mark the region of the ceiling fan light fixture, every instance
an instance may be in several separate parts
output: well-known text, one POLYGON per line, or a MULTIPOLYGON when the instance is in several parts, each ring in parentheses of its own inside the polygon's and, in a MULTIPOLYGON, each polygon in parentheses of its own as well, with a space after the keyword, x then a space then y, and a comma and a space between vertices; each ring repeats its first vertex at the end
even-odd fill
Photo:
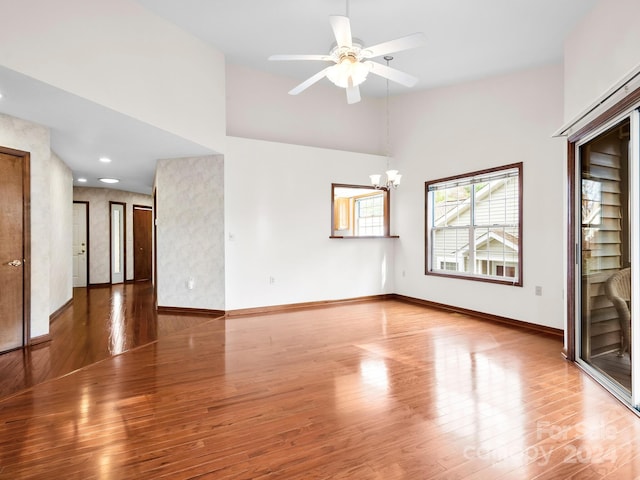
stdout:
POLYGON ((367 65, 360 62, 350 56, 344 55, 339 62, 328 70, 326 75, 329 80, 337 86, 343 88, 354 87, 363 83, 366 79, 370 69, 367 65))

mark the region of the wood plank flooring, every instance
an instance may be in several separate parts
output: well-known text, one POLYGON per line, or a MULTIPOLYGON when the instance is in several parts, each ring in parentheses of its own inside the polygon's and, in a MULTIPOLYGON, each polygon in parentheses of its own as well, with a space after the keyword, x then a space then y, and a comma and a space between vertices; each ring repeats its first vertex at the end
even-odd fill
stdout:
POLYGON ((173 332, 207 321, 207 317, 197 316, 157 314, 153 306, 153 287, 149 281, 130 284, 122 284, 99 288, 75 288, 72 306, 66 309, 52 324, 50 330, 52 341, 29 348, 0 354, 0 399, 52 378, 58 377, 109 357, 154 341, 173 332))
POLYGON ((366 480, 433 479, 634 479, 640 475, 640 419, 559 354, 563 346, 559 339, 460 315, 394 301, 379 301, 267 315, 211 320, 162 336, 156 341, 40 384, 0 401, 0 479, 64 478, 69 479, 362 479, 366 480))

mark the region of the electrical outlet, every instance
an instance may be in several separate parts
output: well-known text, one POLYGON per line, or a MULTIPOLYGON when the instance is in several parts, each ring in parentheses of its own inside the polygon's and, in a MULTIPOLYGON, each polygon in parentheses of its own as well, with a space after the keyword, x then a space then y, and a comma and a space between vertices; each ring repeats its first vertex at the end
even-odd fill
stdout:
POLYGON ((542 287, 540 286, 536 286, 535 289, 535 295, 538 296, 542 296, 542 287))
POLYGON ((274 285, 275 283, 275 278, 271 276, 269 278, 269 283, 270 285, 274 285))

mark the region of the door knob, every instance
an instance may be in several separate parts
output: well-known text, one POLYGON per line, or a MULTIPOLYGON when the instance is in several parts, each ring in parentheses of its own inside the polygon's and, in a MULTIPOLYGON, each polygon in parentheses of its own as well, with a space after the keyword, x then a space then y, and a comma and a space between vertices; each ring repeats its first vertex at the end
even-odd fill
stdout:
POLYGON ((21 261, 17 259, 7 263, 7 265, 15 267, 19 267, 22 265, 22 261, 21 261))

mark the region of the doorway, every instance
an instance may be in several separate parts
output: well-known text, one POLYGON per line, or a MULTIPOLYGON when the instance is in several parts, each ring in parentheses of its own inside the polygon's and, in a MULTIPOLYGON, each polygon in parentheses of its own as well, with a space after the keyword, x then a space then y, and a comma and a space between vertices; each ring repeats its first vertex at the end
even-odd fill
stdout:
POLYGON ((133 233, 134 253, 133 257, 134 265, 134 281, 151 280, 152 276, 152 208, 147 206, 133 205, 133 233))
POLYGON ((633 334, 640 319, 636 305, 638 305, 640 242, 637 213, 640 209, 640 112, 636 109, 615 117, 570 142, 569 165, 573 172, 570 196, 573 206, 570 210, 570 240, 576 255, 568 254, 572 264, 569 277, 573 284, 574 304, 569 313, 570 323, 569 338, 573 337, 574 358, 578 364, 621 400, 637 409, 640 405, 638 369, 640 341, 633 334))
POLYGON ((25 268, 30 262, 30 206, 30 158, 28 153, 0 147, 0 210, 2 214, 0 220, 0 353, 24 346, 29 336, 30 298, 30 268, 25 268))
POLYGON ((89 259, 88 238, 89 234, 88 230, 89 220, 89 202, 85 201, 73 201, 73 208, 73 287, 86 287, 88 284, 88 269, 89 259))
POLYGON ((125 279, 126 263, 125 249, 126 241, 126 204, 121 202, 116 202, 110 201, 110 228, 111 284, 124 283, 125 279))

